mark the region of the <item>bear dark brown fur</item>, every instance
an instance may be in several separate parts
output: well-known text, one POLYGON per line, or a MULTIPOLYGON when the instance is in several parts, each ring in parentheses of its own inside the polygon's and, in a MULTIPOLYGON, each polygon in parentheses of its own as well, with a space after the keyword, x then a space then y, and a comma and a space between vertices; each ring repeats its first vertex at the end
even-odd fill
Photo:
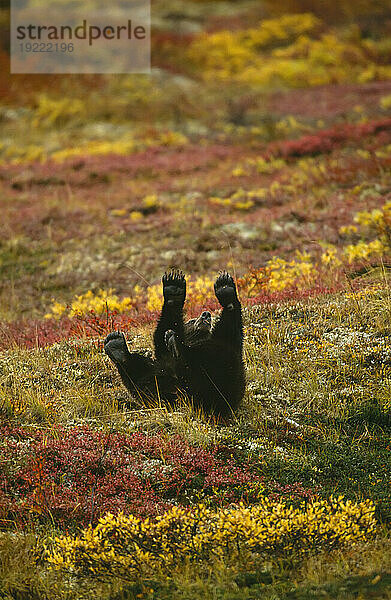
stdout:
POLYGON ((171 405, 175 404, 179 394, 184 393, 192 400, 195 407, 200 408, 206 413, 225 418, 231 415, 237 408, 243 396, 245 388, 245 379, 242 355, 243 341, 243 332, 241 306, 232 277, 224 272, 219 275, 214 286, 216 296, 223 309, 215 324, 211 326, 211 314, 206 310, 197 318, 184 323, 183 316, 183 307, 186 295, 186 279, 181 271, 171 271, 162 277, 164 303, 154 335, 155 361, 137 352, 129 352, 124 334, 120 332, 114 332, 108 335, 105 341, 105 351, 117 367, 123 382, 131 394, 150 404, 154 401, 161 400, 171 405))

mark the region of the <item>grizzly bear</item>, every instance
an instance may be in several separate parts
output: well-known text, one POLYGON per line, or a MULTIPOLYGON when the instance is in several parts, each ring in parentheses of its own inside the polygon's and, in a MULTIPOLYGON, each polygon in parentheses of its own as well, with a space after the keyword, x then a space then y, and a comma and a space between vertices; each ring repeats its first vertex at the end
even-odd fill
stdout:
POLYGON ((214 285, 215 294, 222 308, 222 312, 213 325, 210 311, 205 311, 196 319, 184 322, 183 310, 186 294, 186 281, 182 271, 175 270, 164 274, 162 280, 164 302, 154 335, 155 360, 153 360, 138 352, 129 352, 123 332, 113 332, 108 335, 104 344, 105 352, 115 364, 124 384, 131 394, 150 404, 153 401, 160 400, 170 405, 174 405, 179 396, 184 394, 191 399, 195 408, 201 409, 207 414, 226 419, 236 411, 243 397, 245 388, 245 378, 242 354, 243 348, 243 331, 241 306, 233 278, 226 272, 220 273, 214 285))

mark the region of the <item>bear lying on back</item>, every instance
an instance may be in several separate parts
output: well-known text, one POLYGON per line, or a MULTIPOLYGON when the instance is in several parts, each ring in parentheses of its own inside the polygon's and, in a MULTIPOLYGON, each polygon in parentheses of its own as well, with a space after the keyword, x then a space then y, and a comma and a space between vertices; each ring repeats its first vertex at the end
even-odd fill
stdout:
POLYGON ((162 277, 164 303, 154 335, 155 361, 137 352, 129 352, 123 332, 111 332, 104 342, 105 351, 116 366, 124 384, 131 393, 148 404, 159 399, 172 405, 183 392, 192 400, 195 408, 200 408, 206 413, 225 418, 231 415, 237 408, 243 397, 245 388, 245 379, 242 355, 243 343, 243 332, 241 306, 232 277, 226 272, 221 273, 217 279, 214 286, 216 296, 223 309, 212 328, 210 312, 205 311, 197 318, 184 323, 183 310, 186 294, 186 281, 182 271, 171 271, 162 277))

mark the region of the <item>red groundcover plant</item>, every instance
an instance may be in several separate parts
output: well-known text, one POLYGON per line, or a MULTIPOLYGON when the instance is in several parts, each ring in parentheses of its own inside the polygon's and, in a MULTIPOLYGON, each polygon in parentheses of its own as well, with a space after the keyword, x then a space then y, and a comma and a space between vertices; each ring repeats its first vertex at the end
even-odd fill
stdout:
POLYGON ((21 525, 32 520, 49 521, 56 525, 69 527, 94 523, 106 512, 133 514, 140 517, 155 516, 175 504, 189 506, 200 501, 219 506, 245 501, 247 503, 256 502, 261 491, 276 497, 284 496, 294 500, 310 499, 316 490, 306 489, 299 483, 283 487, 262 477, 256 460, 249 460, 232 448, 221 444, 206 449, 191 445, 179 436, 168 437, 162 434, 147 435, 143 433, 127 434, 99 431, 84 426, 67 429, 60 428, 47 432, 17 428, 3 427, 1 431, 0 487, 0 516, 4 523, 11 521, 21 525))
POLYGON ((156 313, 145 310, 129 314, 119 314, 111 311, 107 314, 99 315, 91 311, 89 314, 70 318, 65 316, 60 319, 22 320, 9 323, 0 323, 0 349, 5 349, 16 346, 24 348, 36 348, 46 347, 70 338, 94 338, 99 337, 103 338, 111 331, 116 329, 127 330, 133 326, 149 323, 156 319, 156 313))
MULTIPOLYGON (((361 124, 346 124, 329 129, 321 130, 313 134, 303 136, 296 140, 287 140, 274 142, 269 145, 267 156, 297 157, 327 153, 345 144, 350 141, 356 142, 367 136, 375 136, 385 132, 389 133, 391 126, 391 118, 383 119, 361 124)), ((382 144, 389 140, 389 135, 386 138, 382 137, 382 144)))

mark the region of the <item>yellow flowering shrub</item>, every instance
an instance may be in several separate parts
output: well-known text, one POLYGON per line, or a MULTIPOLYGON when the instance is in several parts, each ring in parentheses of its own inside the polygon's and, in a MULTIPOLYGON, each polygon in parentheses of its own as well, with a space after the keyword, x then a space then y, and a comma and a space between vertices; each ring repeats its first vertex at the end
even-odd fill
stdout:
POLYGON ((251 209, 254 205, 254 202, 251 200, 248 200, 244 201, 237 201, 233 204, 233 208, 240 211, 247 211, 251 209))
POLYGON ((107 140, 101 141, 95 140, 78 145, 53 152, 51 156, 56 162, 62 162, 70 158, 73 158, 84 155, 104 155, 113 153, 114 154, 126 155, 135 151, 137 147, 134 139, 129 137, 113 141, 107 140))
POLYGON ((361 240, 355 244, 349 244, 343 248, 343 254, 349 264, 359 260, 368 260, 374 257, 381 257, 390 252, 391 248, 391 202, 387 201, 381 208, 376 208, 371 211, 359 211, 354 217, 354 222, 358 225, 352 225, 341 227, 339 231, 341 235, 348 235, 360 233, 359 229, 373 231, 377 237, 369 242, 361 240))
POLYGON ((340 65, 342 63, 359 64, 366 65, 367 59, 362 48, 354 44, 349 44, 340 40, 334 34, 328 33, 322 35, 320 39, 312 39, 306 35, 300 35, 294 43, 285 48, 278 48, 273 51, 273 56, 280 58, 307 58, 311 63, 331 67, 340 65))
POLYGON ((380 240, 377 239, 367 243, 362 241, 354 245, 354 244, 349 245, 344 248, 344 254, 350 264, 358 260, 367 260, 371 257, 376 256, 380 257, 384 255, 386 248, 380 240))
POLYGON ((255 60, 260 49, 265 49, 276 43, 286 42, 293 39, 298 35, 312 31, 319 26, 318 18, 308 13, 297 15, 284 15, 280 18, 263 20, 257 27, 236 31, 221 31, 211 34, 203 34, 193 42, 189 50, 189 57, 211 77, 213 74, 225 79, 241 73, 255 60))
POLYGON ((136 139, 128 135, 120 139, 112 141, 108 140, 99 141, 94 140, 75 147, 67 148, 57 151, 52 154, 52 158, 57 161, 61 162, 67 159, 83 155, 98 155, 115 154, 126 155, 141 149, 159 145, 168 146, 182 146, 188 143, 188 139, 182 134, 178 132, 167 131, 163 132, 159 132, 153 137, 146 137, 142 139, 136 139))
POLYGON ((36 144, 26 144, 21 147, 10 144, 9 146, 5 147, 1 154, 5 160, 1 162, 10 162, 16 164, 23 161, 44 161, 46 157, 46 152, 44 147, 36 144))
POLYGON ((338 256, 338 249, 334 245, 330 244, 322 244, 324 250, 321 256, 321 263, 329 268, 333 268, 338 267, 342 265, 342 263, 338 256))
POLYGON ((147 309, 150 311, 156 311, 161 309, 163 302, 163 296, 161 287, 161 283, 148 287, 148 294, 147 309))
POLYGON ((214 196, 209 198, 209 203, 220 206, 227 207, 233 210, 246 211, 250 209, 254 206, 254 202, 251 198, 256 196, 254 194, 250 195, 251 192, 246 191, 240 188, 230 196, 226 198, 222 198, 214 196))
POLYGON ((391 78, 391 66, 386 66, 370 63, 366 68, 362 70, 357 79, 358 83, 366 83, 371 81, 380 80, 386 80, 391 78))
POLYGON ((188 295, 189 299, 192 299, 194 303, 202 303, 206 297, 210 296, 212 289, 213 291, 215 279, 207 276, 200 276, 193 281, 189 281, 187 285, 188 295))
POLYGON ((236 177, 240 176, 247 175, 254 170, 258 173, 267 174, 272 174, 286 166, 285 160, 280 158, 273 158, 267 159, 263 157, 259 157, 255 158, 251 158, 246 160, 244 164, 237 167, 232 171, 232 175, 236 177))
POLYGON ((376 229, 380 232, 384 231, 391 223, 391 202, 387 202, 379 209, 375 209, 370 212, 368 211, 362 211, 355 214, 354 221, 360 225, 366 227, 371 227, 376 229))
POLYGON ((86 105, 82 100, 75 98, 61 97, 63 98, 54 98, 50 97, 46 94, 40 94, 37 98, 37 106, 34 112, 34 117, 32 123, 33 127, 41 127, 39 126, 49 127, 77 119, 83 119, 86 115, 86 105))
POLYGON ((127 209, 123 208, 119 209, 112 209, 110 212, 111 215, 117 217, 122 217, 127 215, 128 213, 127 209))
POLYGON ((100 290, 95 294, 90 290, 86 293, 78 296, 74 299, 69 307, 68 306, 55 301, 50 308, 50 312, 44 316, 47 318, 59 318, 65 314, 70 317, 85 315, 92 311, 98 314, 104 314, 107 310, 111 311, 124 312, 131 309, 136 303, 140 292, 139 288, 136 288, 134 298, 126 297, 120 299, 110 288, 108 291, 100 290))
POLYGON ((145 196, 142 201, 143 205, 147 208, 152 208, 157 207, 159 206, 159 202, 157 194, 150 194, 146 196, 145 196))
MULTIPOLYGON (((58 150, 52 150, 46 146, 44 142, 40 145, 19 145, 9 144, 4 149, 0 148, 0 155, 8 161, 17 164, 27 161, 39 160, 43 162, 49 158, 49 157, 60 163, 64 161, 86 155, 96 156, 112 154, 127 155, 140 150, 153 146, 168 146, 179 147, 188 143, 188 139, 182 134, 178 132, 166 131, 164 132, 157 132, 155 136, 137 138, 130 134, 124 136, 115 140, 106 139, 102 140, 88 140, 72 146, 65 146, 58 150)), ((53 125, 49 119, 56 119, 54 113, 46 117, 42 116, 34 116, 33 122, 37 128, 40 124, 39 119, 46 119, 45 123, 53 125)))
MULTIPOLYGON (((307 132, 312 133, 313 130, 310 126, 300 122, 296 117, 292 115, 288 115, 288 116, 278 121, 275 126, 276 132, 277 132, 285 137, 291 136, 299 132, 307 132)), ((324 126, 324 122, 321 121, 316 124, 322 127, 324 126)))
POLYGON ((273 181, 271 185, 267 188, 258 188, 246 190, 240 188, 228 197, 224 198, 216 196, 211 196, 208 200, 211 204, 228 208, 232 210, 244 210, 246 211, 254 207, 256 204, 265 200, 269 197, 273 198, 282 193, 286 195, 293 194, 295 190, 294 186, 282 184, 278 181, 273 181))
POLYGON ((307 287, 315 278, 317 274, 316 270, 312 262, 309 254, 305 253, 297 253, 298 259, 294 259, 290 261, 275 257, 266 263, 265 272, 267 278, 265 286, 268 291, 280 291, 292 286, 296 285, 299 289, 307 287))
POLYGON ((374 80, 389 79, 391 75, 391 67, 375 63, 378 56, 381 63, 381 48, 374 43, 369 46, 366 40, 357 39, 352 41, 338 37, 333 33, 318 34, 322 23, 311 13, 287 14, 275 19, 264 19, 257 27, 236 31, 221 31, 211 34, 203 33, 192 43, 188 52, 189 59, 203 72, 205 78, 209 80, 231 80, 253 86, 270 87, 284 85, 291 87, 314 86, 345 81, 364 82, 374 80))
POLYGON ((380 104, 382 109, 387 110, 391 108, 391 94, 384 96, 380 99, 380 104))
POLYGON ((308 553, 354 545, 367 539, 375 532, 376 526, 373 503, 369 500, 358 503, 339 497, 321 500, 295 508, 283 502, 264 498, 257 506, 245 507, 242 503, 236 508, 227 508, 214 511, 201 505, 189 510, 179 507, 174 507, 162 515, 155 518, 142 520, 133 516, 107 514, 101 518, 96 528, 88 527, 78 536, 63 536, 54 538, 52 547, 46 549, 46 559, 54 569, 71 571, 75 575, 93 574, 134 580, 162 572, 169 576, 174 566, 183 560, 202 561, 237 557, 246 552, 263 556, 284 557, 293 555, 302 556, 308 553))
POLYGON ((137 222, 143 219, 143 213, 139 211, 131 211, 129 215, 130 220, 134 222, 137 222))
POLYGON ((226 198, 222 198, 215 196, 209 198, 209 202, 212 204, 220 206, 231 207, 232 205, 232 201, 230 197, 226 198))
POLYGON ((343 226, 339 228, 339 231, 340 235, 350 236, 351 235, 357 233, 358 230, 356 226, 352 225, 346 225, 348 226, 343 226))
POLYGON ((239 280, 239 286, 242 294, 248 298, 254 297, 265 292, 279 292, 291 288, 304 289, 308 288, 316 282, 320 280, 325 267, 334 269, 338 267, 342 264, 337 253, 337 248, 330 244, 325 244, 320 263, 313 261, 311 255, 305 252, 304 253, 296 252, 296 258, 288 261, 279 257, 274 257, 268 261, 264 267, 257 269, 252 269, 239 280))

